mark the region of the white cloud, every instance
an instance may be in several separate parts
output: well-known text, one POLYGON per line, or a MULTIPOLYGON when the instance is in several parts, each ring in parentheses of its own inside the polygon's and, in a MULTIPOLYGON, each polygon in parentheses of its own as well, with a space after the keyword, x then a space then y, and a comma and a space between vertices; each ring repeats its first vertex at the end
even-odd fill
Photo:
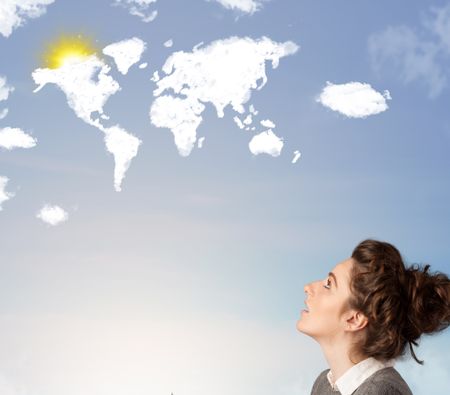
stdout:
POLYGON ((440 8, 431 7, 431 12, 435 15, 431 18, 425 21, 425 26, 430 30, 438 37, 440 45, 449 55, 450 53, 450 3, 440 8))
POLYGON ((152 21, 156 18, 157 14, 157 10, 150 10, 151 5, 157 2, 157 0, 115 0, 114 5, 119 5, 127 9, 131 15, 139 17, 142 21, 147 23, 152 21))
POLYGON ((344 84, 333 84, 327 81, 327 84, 316 101, 333 110, 341 113, 348 117, 358 118, 362 118, 382 112, 388 109, 386 101, 392 98, 387 90, 382 94, 374 90, 369 84, 357 82, 352 82, 344 84))
POLYGON ((249 107, 249 109, 250 113, 251 113, 256 116, 258 113, 257 109, 256 111, 253 104, 252 103, 249 107))
POLYGON ((450 71, 447 67, 450 55, 450 3, 440 8, 431 8, 431 14, 425 18, 422 29, 417 31, 405 25, 389 27, 381 32, 373 34, 369 37, 368 46, 372 67, 377 72, 391 70, 395 76, 399 77, 403 83, 407 84, 417 80, 427 87, 429 98, 435 98, 447 87, 450 75, 450 71))
POLYGON ((0 34, 6 37, 9 37, 14 29, 24 25, 27 19, 36 18, 46 13, 46 7, 54 2, 56 0, 1 0, 0 7, 0 34))
MULTIPOLYGON (((14 91, 13 87, 8 85, 7 82, 6 77, 0 75, 0 101, 6 101, 8 98, 10 93, 14 91)), ((7 116, 8 112, 8 108, 5 108, 0 111, 0 120, 5 118, 7 116)))
POLYGON ((301 155, 300 151, 296 150, 294 152, 294 156, 292 160, 292 163, 296 163, 300 157, 301 155))
POLYGON ((111 44, 103 48, 103 53, 113 58, 120 72, 125 75, 128 71, 131 66, 136 63, 141 59, 142 54, 145 50, 146 46, 145 42, 140 39, 136 37, 127 40, 123 40, 119 42, 111 44))
POLYGON ((253 121, 252 119, 252 115, 250 114, 248 114, 246 118, 243 120, 243 124, 248 125, 250 125, 253 121))
POLYGON ((155 71, 153 74, 151 79, 150 80, 154 82, 156 82, 160 80, 159 74, 158 71, 155 71))
POLYGON ((8 99, 10 93, 14 91, 14 88, 8 85, 7 82, 6 77, 0 75, 0 101, 4 101, 8 99))
POLYGON ((234 116, 233 119, 240 129, 243 129, 245 127, 241 120, 238 116, 234 116))
POLYGON ((67 62, 58 69, 40 68, 33 71, 32 76, 35 82, 40 86, 33 91, 36 92, 43 88, 47 83, 54 83, 66 94, 69 106, 74 110, 77 116, 86 122, 97 127, 99 120, 90 118, 92 113, 103 114, 103 107, 110 96, 120 90, 119 84, 109 75, 110 67, 94 55, 84 59, 67 62))
POLYGON ((277 68, 281 57, 293 54, 298 51, 298 46, 292 42, 277 43, 266 37, 256 40, 249 38, 232 37, 227 39, 215 41, 203 48, 200 44, 195 46, 192 52, 187 53, 182 51, 175 52, 166 61, 163 67, 163 72, 167 75, 156 82, 158 87, 154 92, 155 97, 168 90, 184 97, 170 99, 168 95, 162 99, 158 98, 154 101, 149 115, 154 126, 171 128, 175 138, 175 142, 181 155, 185 156, 189 155, 196 141, 196 130, 201 121, 200 116, 204 109, 203 103, 211 103, 215 106, 218 117, 222 118, 224 114, 224 108, 230 105, 234 111, 241 114, 245 112, 244 104, 249 100, 253 89, 260 89, 267 83, 266 68, 266 61, 271 61, 273 68, 277 68), (173 109, 172 104, 177 106, 178 112, 173 109))
POLYGON ((275 157, 279 156, 281 152, 283 145, 282 139, 275 135, 270 129, 257 135, 252 138, 249 144, 249 148, 252 154, 256 155, 264 153, 268 154, 275 157))
POLYGON ((168 48, 172 47, 173 45, 173 41, 174 40, 170 39, 166 41, 166 43, 165 41, 163 45, 168 48))
POLYGON ((8 150, 11 150, 15 148, 31 148, 35 146, 37 141, 36 139, 27 134, 23 131, 18 128, 5 127, 7 128, 0 128, 0 147, 4 148, 8 150))
POLYGON ((263 120, 259 123, 263 126, 269 128, 275 128, 275 126, 274 122, 268 119, 264 120, 263 120))
POLYGON ((181 156, 185 156, 189 155, 196 140, 196 131, 203 119, 200 115, 203 111, 205 106, 195 99, 184 99, 167 95, 164 95, 157 98, 153 103, 150 110, 150 117, 154 126, 169 128, 174 136, 175 143, 181 156))
POLYGON ((6 191, 6 186, 9 180, 8 178, 4 176, 0 176, 0 212, 2 209, 2 204, 6 201, 15 196, 13 195, 15 194, 6 191))
POLYGON ((58 69, 37 69, 32 74, 35 83, 40 86, 34 92, 38 91, 48 83, 55 83, 66 95, 68 104, 79 118, 105 133, 105 142, 107 150, 113 154, 115 160, 114 179, 114 187, 117 192, 121 190, 120 185, 129 166, 131 160, 136 154, 141 141, 118 125, 107 128, 102 125, 100 120, 109 117, 104 114, 103 109, 106 102, 110 97, 121 89, 119 84, 109 74, 110 68, 100 59, 93 55, 84 59, 66 63, 58 69), (91 117, 94 113, 98 114, 98 118, 91 117))
POLYGON ((52 206, 47 204, 37 213, 36 217, 40 219, 50 225, 55 226, 59 224, 68 220, 68 216, 67 212, 60 207, 56 205, 52 206))
POLYGON ((203 147, 203 143, 205 139, 205 137, 200 137, 198 140, 198 148, 202 148, 203 147))
POLYGON ((143 64, 142 62, 139 66, 138 65, 139 69, 144 69, 149 65, 147 64, 149 63, 145 62, 143 64))
POLYGON ((125 173, 128 169, 132 160, 137 154, 140 143, 141 145, 141 140, 129 133, 118 125, 102 129, 105 133, 105 143, 108 151, 113 154, 115 162, 114 177, 114 187, 116 191, 121 191, 121 184, 125 175, 125 173))
POLYGON ((235 10, 245 13, 252 14, 257 11, 261 10, 263 1, 261 0, 213 0, 220 4, 224 7, 228 9, 235 10))
POLYGON ((243 105, 251 97, 251 89, 261 89, 267 83, 267 77, 265 71, 265 61, 272 61, 272 68, 277 68, 281 57, 293 54, 298 50, 298 46, 293 42, 277 43, 266 37, 256 40, 249 38, 232 37, 228 39, 215 41, 206 47, 196 48, 190 54, 182 51, 176 52, 167 59, 162 70, 168 75, 158 82, 158 89, 153 93, 157 96, 166 89, 171 89, 176 93, 180 93, 184 95, 194 96, 204 102, 211 102, 216 108, 218 117, 224 117, 223 108, 230 104, 237 113, 244 113, 243 105), (258 85, 259 80, 263 81, 258 85))

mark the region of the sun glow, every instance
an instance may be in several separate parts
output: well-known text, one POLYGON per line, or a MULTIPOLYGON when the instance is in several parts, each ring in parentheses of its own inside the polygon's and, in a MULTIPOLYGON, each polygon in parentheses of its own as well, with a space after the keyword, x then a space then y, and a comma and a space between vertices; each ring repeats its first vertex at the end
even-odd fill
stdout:
POLYGON ((97 51, 91 40, 78 34, 77 36, 61 36, 53 42, 49 44, 43 56, 44 60, 45 66, 52 69, 56 69, 69 62, 80 60, 96 53, 97 51))

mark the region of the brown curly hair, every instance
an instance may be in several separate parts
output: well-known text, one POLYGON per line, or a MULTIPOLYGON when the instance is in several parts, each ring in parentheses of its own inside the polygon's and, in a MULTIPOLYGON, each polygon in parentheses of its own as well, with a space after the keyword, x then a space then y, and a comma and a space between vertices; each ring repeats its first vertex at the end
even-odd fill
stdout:
POLYGON ((353 251, 351 256, 354 262, 351 272, 349 307, 360 311, 367 317, 368 321, 365 334, 354 343, 352 351, 357 351, 368 357, 373 357, 379 360, 386 361, 404 355, 407 343, 414 359, 420 364, 425 363, 418 360, 414 352, 412 345, 418 346, 417 341, 422 334, 429 334, 445 330, 450 324, 450 282, 448 276, 440 272, 428 273, 430 265, 405 267, 403 260, 397 248, 388 243, 370 239, 361 242, 353 251))

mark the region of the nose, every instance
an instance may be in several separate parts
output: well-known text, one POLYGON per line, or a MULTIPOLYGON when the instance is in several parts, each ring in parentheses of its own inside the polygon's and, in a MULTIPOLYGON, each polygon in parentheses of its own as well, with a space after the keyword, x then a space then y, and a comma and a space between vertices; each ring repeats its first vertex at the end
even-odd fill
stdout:
POLYGON ((311 284, 312 283, 309 283, 304 286, 304 291, 307 295, 311 295, 311 289, 312 291, 311 284))

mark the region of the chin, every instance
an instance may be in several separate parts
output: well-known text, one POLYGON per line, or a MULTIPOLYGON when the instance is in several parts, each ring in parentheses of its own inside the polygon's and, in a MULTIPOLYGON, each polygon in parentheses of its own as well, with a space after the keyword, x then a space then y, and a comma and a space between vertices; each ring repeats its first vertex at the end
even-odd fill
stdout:
POLYGON ((296 325, 296 329, 300 332, 304 334, 313 338, 314 338, 313 334, 306 328, 305 329, 305 325, 304 320, 303 322, 301 318, 297 321, 296 325))
POLYGON ((301 319, 301 318, 297 321, 296 326, 296 328, 298 331, 306 334, 306 332, 305 332, 303 327, 303 323, 301 319))

